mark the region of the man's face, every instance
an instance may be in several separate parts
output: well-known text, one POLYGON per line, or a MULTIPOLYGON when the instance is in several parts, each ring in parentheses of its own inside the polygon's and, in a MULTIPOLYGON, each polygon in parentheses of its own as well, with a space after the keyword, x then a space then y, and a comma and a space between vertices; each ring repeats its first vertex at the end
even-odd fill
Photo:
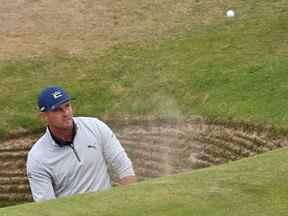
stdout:
POLYGON ((72 120, 73 114, 72 107, 70 103, 71 102, 66 102, 55 110, 50 112, 45 112, 41 113, 41 114, 46 121, 48 123, 49 127, 53 127, 57 129, 64 130, 69 130, 73 128, 73 118, 72 120))

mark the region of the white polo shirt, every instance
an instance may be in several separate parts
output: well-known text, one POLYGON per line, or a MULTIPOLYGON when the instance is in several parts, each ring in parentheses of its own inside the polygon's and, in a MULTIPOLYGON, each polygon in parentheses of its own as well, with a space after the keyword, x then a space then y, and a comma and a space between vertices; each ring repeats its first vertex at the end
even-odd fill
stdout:
POLYGON ((55 142, 47 128, 46 133, 36 142, 28 153, 27 166, 27 173, 32 194, 34 201, 41 201, 63 196, 71 195, 79 193, 99 191, 107 189, 111 187, 111 178, 108 171, 108 167, 116 177, 121 178, 128 176, 135 175, 131 161, 116 137, 109 127, 104 123, 96 118, 80 117, 73 118, 76 128, 76 133, 74 138, 73 145, 60 146, 55 142))

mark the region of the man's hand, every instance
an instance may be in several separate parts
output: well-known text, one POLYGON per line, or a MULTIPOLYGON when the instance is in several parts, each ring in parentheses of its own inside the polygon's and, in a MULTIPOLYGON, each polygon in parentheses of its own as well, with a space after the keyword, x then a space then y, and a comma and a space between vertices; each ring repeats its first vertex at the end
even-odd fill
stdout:
POLYGON ((137 182, 137 177, 135 176, 127 176, 125 177, 114 183, 113 182, 113 186, 123 186, 135 183, 137 182))

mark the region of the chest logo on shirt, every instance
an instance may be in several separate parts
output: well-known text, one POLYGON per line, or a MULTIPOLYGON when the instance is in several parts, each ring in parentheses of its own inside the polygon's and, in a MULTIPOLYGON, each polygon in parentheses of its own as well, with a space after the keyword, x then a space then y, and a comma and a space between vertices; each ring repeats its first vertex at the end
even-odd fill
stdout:
POLYGON ((97 149, 96 143, 92 143, 94 144, 90 144, 86 147, 91 148, 97 149))

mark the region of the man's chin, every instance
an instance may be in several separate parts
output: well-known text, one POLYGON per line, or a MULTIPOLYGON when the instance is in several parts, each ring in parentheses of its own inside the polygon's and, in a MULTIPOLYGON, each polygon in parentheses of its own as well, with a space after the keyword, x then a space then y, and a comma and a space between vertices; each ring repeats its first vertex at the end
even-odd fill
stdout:
POLYGON ((63 124, 63 128, 67 129, 68 130, 72 129, 73 127, 73 120, 69 121, 71 120, 67 121, 63 124))

